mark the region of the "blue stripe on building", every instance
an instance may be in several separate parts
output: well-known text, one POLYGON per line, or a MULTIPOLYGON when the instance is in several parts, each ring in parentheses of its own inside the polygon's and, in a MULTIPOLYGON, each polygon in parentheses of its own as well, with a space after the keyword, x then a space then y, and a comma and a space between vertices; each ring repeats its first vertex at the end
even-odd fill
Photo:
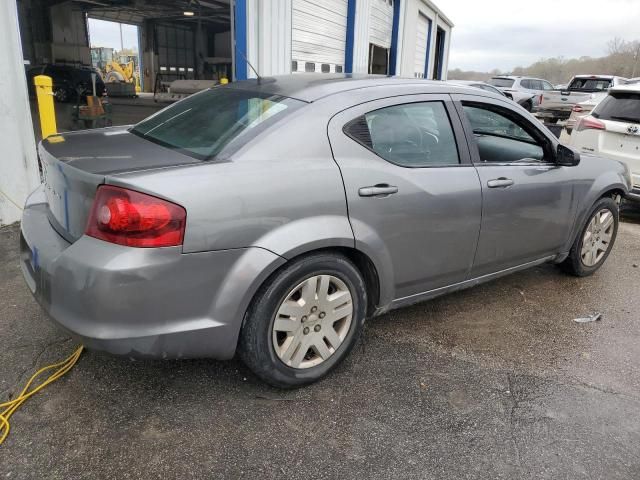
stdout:
POLYGON ((354 45, 355 27, 356 5, 356 0, 348 0, 347 9, 346 43, 345 50, 345 73, 353 73, 353 55, 354 45))
POLYGON ((247 80, 247 74, 247 17, 246 0, 235 0, 235 10, 234 15, 235 23, 234 27, 235 33, 235 76, 236 80, 247 80))
POLYGON ((398 41, 399 29, 400 7, 400 0, 395 0, 393 3, 393 18, 392 29, 391 48, 389 56, 389 75, 396 75, 397 53, 398 41))

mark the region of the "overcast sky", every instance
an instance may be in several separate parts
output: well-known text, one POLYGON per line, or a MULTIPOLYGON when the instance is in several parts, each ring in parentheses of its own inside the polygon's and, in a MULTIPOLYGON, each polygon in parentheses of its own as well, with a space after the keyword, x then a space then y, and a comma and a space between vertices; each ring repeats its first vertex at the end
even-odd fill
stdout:
POLYGON ((628 40, 640 40, 640 0, 436 0, 435 2, 454 23, 449 67, 466 70, 487 71, 496 68, 507 71, 517 66, 526 66, 542 58, 562 56, 569 58, 584 56, 606 56, 607 42, 616 36, 628 40))
MULTIPOLYGON (((91 47, 110 47, 119 50, 121 49, 120 40, 120 31, 117 23, 93 19, 89 18, 89 30, 91 47)), ((124 48, 138 48, 137 27, 130 25, 122 24, 123 40, 123 44, 124 48)))

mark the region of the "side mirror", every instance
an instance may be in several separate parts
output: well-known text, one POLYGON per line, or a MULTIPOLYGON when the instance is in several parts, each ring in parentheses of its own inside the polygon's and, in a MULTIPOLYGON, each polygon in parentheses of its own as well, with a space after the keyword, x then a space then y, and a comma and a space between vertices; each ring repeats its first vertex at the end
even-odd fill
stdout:
POLYGON ((556 159, 556 164, 560 166, 564 166, 569 167, 577 166, 580 162, 580 153, 564 145, 559 144, 557 148, 556 159))

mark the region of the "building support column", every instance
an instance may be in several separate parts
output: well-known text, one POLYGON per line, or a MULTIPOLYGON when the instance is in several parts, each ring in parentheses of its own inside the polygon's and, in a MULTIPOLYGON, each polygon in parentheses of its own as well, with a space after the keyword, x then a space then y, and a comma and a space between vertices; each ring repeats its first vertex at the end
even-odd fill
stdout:
POLYGON ((0 160, 0 226, 18 221, 21 217, 22 208, 29 193, 40 184, 36 148, 25 77, 18 22, 17 5, 15 0, 5 0, 0 2, 0 143, 3 151, 0 160))
MULTIPOLYGON (((246 0, 246 40, 247 58, 261 76, 281 75, 291 73, 291 60, 292 0, 271 0, 267 2, 260 0, 246 0)), ((251 68, 247 66, 247 78, 255 78, 255 74, 251 68)), ((241 58, 236 57, 236 61, 242 61, 241 58)))

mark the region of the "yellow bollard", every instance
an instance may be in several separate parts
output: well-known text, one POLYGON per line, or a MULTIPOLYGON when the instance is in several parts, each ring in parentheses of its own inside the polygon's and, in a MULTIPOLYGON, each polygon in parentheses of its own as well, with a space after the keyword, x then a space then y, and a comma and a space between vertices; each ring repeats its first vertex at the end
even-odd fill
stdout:
POLYGON ((40 120, 42 139, 46 138, 57 133, 55 114, 54 103, 52 89, 52 81, 51 77, 44 75, 39 75, 34 77, 34 82, 36 90, 40 120))
POLYGON ((220 79, 220 84, 224 85, 229 83, 228 79, 225 77, 224 77, 220 79))

